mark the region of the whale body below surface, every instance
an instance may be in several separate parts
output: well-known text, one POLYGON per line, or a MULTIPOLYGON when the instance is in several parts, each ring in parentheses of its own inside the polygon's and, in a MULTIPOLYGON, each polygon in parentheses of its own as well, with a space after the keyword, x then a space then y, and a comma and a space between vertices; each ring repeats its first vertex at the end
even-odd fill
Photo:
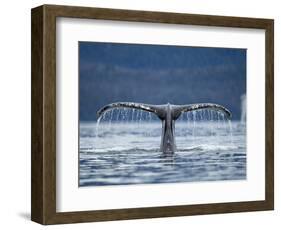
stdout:
POLYGON ((162 134, 161 139, 160 150, 165 154, 172 154, 176 151, 175 136, 175 121, 179 118, 182 113, 196 110, 205 109, 210 109, 219 111, 223 113, 230 119, 231 115, 230 111, 221 105, 210 103, 189 104, 185 105, 176 105, 172 104, 156 105, 139 103, 129 102, 117 102, 115 103, 109 104, 100 109, 97 113, 97 116, 100 117, 107 111, 116 108, 129 108, 138 109, 154 113, 162 122, 162 134))

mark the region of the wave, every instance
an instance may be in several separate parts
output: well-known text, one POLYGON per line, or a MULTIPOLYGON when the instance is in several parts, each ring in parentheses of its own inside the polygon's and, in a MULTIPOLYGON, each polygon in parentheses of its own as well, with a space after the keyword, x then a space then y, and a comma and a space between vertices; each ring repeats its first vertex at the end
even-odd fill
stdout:
POLYGON ((121 153, 132 152, 159 152, 159 149, 157 148, 143 148, 133 147, 135 148, 130 147, 118 146, 119 147, 102 148, 98 149, 100 148, 83 149, 80 149, 80 153, 111 153, 115 152, 118 153, 123 152, 121 153))
MULTIPOLYGON (((95 153, 156 153, 160 152, 160 149, 158 148, 145 147, 145 148, 125 146, 113 146, 115 147, 105 148, 80 148, 80 153, 88 154, 95 153)), ((183 147, 185 148, 178 147, 176 151, 176 153, 180 153, 185 152, 185 153, 192 152, 190 153, 199 152, 212 152, 216 151, 217 152, 221 152, 239 150, 243 149, 243 147, 242 146, 238 146, 230 145, 226 146, 218 145, 220 146, 210 145, 199 145, 201 146, 183 147)))

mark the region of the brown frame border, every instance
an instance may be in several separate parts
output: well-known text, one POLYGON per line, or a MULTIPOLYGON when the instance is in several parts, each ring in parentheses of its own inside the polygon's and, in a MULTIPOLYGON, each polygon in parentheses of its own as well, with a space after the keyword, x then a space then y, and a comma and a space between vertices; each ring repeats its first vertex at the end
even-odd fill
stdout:
POLYGON ((248 18, 202 15, 156 12, 124 10, 97 8, 50 5, 44 5, 32 9, 32 50, 32 120, 31 189, 31 220, 43 224, 56 224, 82 222, 150 218, 191 215, 224 213, 265 210, 274 210, 274 72, 274 21, 269 19, 248 18), (266 69, 265 73, 266 79, 266 151, 265 169, 266 184, 265 188, 266 200, 258 201, 223 203, 156 207, 93 211, 65 212, 56 213, 56 17, 65 17, 112 20, 158 23, 165 23, 212 26, 247 28, 265 29, 266 35, 266 52, 265 59, 266 69))

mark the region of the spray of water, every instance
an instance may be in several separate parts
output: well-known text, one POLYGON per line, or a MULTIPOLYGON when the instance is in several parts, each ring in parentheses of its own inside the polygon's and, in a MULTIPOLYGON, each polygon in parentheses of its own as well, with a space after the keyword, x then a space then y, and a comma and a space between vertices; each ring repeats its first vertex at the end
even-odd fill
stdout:
MULTIPOLYGON (((233 144, 232 123, 224 114, 219 111, 212 110, 206 109, 201 110, 195 110, 188 112, 183 113, 177 121, 178 123, 185 124, 184 128, 177 130, 176 128, 176 135, 189 137, 190 133, 192 136, 192 142, 194 143, 198 135, 200 135, 200 130, 203 126, 209 128, 210 138, 217 136, 217 130, 220 129, 220 130, 225 129, 224 133, 229 136, 230 142, 232 146, 233 144)), ((138 128, 144 124, 149 124, 156 121, 158 119, 153 119, 154 115, 150 112, 129 108, 114 108, 111 110, 107 111, 97 120, 96 125, 95 134, 97 141, 102 128, 103 133, 106 129, 107 134, 111 132, 115 124, 128 125, 128 130, 130 126, 131 127, 136 128, 130 124, 136 124, 138 128)), ((144 136, 152 136, 148 129, 144 134, 144 136)))

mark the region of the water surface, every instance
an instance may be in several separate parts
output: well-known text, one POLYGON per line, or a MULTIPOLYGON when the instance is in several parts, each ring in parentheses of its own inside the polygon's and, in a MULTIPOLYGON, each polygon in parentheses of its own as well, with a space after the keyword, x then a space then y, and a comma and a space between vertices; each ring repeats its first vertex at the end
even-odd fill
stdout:
POLYGON ((129 184, 164 183, 233 180, 242 180, 246 179, 246 138, 245 125, 238 122, 232 122, 232 126, 226 121, 222 121, 188 122, 181 120, 176 122, 176 140, 177 150, 175 154, 171 155, 163 155, 159 150, 161 135, 161 121, 139 122, 107 122, 100 124, 98 130, 95 122, 80 122, 79 181, 79 186, 123 185, 129 184))

